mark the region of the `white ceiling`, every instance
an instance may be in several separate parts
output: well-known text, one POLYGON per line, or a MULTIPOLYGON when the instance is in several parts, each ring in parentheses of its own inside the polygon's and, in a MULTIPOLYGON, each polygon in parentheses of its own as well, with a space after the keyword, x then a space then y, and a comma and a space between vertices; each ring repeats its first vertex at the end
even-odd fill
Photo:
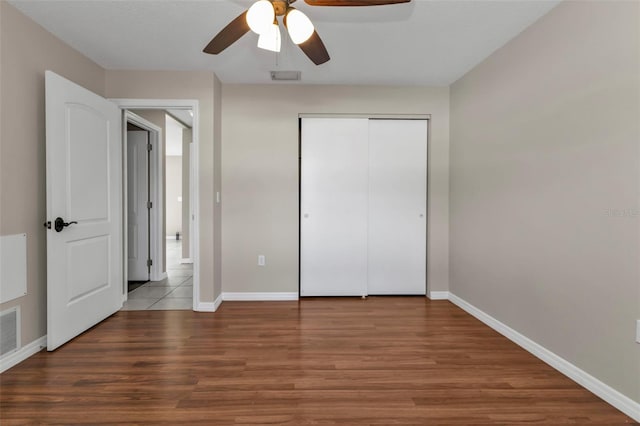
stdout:
POLYGON ((256 48, 257 36, 250 32, 218 56, 201 53, 204 47, 214 35, 253 3, 249 0, 9 0, 14 6, 106 69, 160 70, 210 70, 215 72, 223 83, 271 83, 269 70, 301 70, 303 84, 375 84, 444 86, 452 83, 559 3, 559 0, 414 0, 407 4, 373 7, 310 7, 300 0, 294 5, 311 17, 332 58, 328 63, 316 67, 284 34, 282 51, 278 54, 256 48))

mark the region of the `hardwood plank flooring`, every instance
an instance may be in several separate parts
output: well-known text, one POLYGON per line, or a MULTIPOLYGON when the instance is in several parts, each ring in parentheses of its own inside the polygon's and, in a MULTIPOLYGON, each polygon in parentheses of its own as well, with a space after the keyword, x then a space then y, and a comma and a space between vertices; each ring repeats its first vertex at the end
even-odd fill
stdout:
POLYGON ((299 302, 225 302, 216 314, 185 311, 154 311, 120 312, 51 354, 44 351, 0 375, 0 421, 1 425, 42 424, 264 425, 269 424, 419 425, 544 424, 636 424, 631 419, 447 301, 430 301, 422 297, 371 297, 365 300, 353 298, 304 299, 299 302))

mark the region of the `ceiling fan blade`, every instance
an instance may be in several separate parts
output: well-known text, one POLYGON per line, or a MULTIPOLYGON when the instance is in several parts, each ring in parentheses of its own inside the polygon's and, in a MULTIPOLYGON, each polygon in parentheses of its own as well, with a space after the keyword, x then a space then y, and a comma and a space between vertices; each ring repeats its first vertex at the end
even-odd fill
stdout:
POLYGON ((246 20, 247 10, 232 21, 215 36, 203 50, 203 52, 210 54, 218 54, 235 42, 250 30, 246 20))
POLYGON ((346 7, 355 6, 368 6, 391 5, 396 4, 407 3, 412 0, 305 0, 306 3, 311 6, 348 6, 346 7))
POLYGON ((326 48, 318 33, 315 30, 308 40, 298 45, 301 49, 316 65, 320 65, 330 60, 330 57, 326 48))

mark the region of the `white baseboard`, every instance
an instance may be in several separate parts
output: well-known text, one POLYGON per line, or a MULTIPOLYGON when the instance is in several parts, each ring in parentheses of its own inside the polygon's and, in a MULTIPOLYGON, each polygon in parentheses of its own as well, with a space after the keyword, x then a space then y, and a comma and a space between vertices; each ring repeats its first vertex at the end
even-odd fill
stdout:
POLYGON ((183 258, 178 262, 181 264, 193 264, 193 260, 190 258, 183 258))
POLYGON ((222 303, 223 301, 223 294, 221 293, 214 301, 214 311, 218 309, 222 303))
POLYGON ((0 373, 5 371, 30 357, 45 348, 47 343, 47 338, 46 335, 22 347, 14 352, 9 353, 2 357, 0 357, 0 373))
POLYGON ((194 311, 199 312, 215 312, 215 304, 212 302, 201 302, 195 305, 194 311))
POLYGON ((449 298, 449 292, 447 291, 432 291, 428 293, 428 298, 431 300, 448 300, 449 298))
POLYGON ((297 292, 224 292, 222 295, 222 300, 227 301, 295 301, 299 298, 297 292))
POLYGON ((525 336, 455 295, 450 292, 449 300, 456 305, 523 348, 552 367, 573 380, 599 397, 635 420, 640 422, 640 404, 604 383, 578 367, 525 336))
POLYGON ((214 302, 201 302, 197 304, 194 310, 200 312, 214 312, 218 309, 222 302, 222 294, 216 298, 214 302))

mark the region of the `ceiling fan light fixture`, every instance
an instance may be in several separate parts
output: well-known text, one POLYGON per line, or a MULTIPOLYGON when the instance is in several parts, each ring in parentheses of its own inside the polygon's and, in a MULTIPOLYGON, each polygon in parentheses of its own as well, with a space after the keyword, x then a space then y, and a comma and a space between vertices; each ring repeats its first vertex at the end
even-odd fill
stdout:
POLYGON ((311 21, 305 14, 294 8, 290 8, 285 17, 287 30, 292 41, 296 44, 301 44, 308 40, 315 30, 311 21))
POLYGON ((246 15, 246 20, 249 27, 254 33, 261 35, 263 32, 268 31, 275 17, 275 11, 271 2, 267 0, 259 0, 250 7, 246 15))
POLYGON ((275 52, 280 52, 281 48, 281 36, 279 26, 277 20, 274 19, 273 24, 269 26, 267 30, 260 34, 258 41, 258 47, 267 50, 275 52))

